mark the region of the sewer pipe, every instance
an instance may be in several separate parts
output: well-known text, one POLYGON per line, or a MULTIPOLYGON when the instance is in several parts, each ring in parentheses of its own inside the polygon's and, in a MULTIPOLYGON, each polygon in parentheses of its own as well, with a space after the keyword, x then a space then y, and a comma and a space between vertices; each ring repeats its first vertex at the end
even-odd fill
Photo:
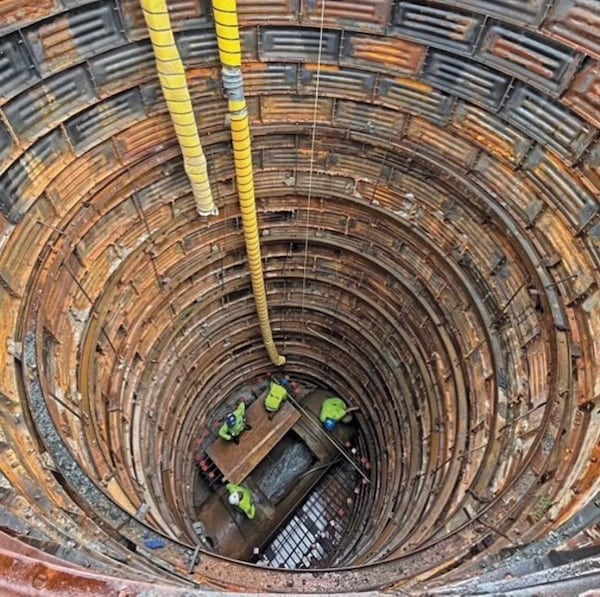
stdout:
POLYGON ((241 49, 236 0, 214 0, 212 2, 223 82, 227 95, 234 156, 235 175, 239 198, 246 248, 250 271, 252 287, 263 341, 269 357, 274 365, 283 366, 287 360, 279 354, 272 337, 264 280, 255 201, 250 131, 241 70, 241 49))
POLYGON ((174 39, 167 7, 166 0, 140 0, 153 49, 160 83, 183 157, 184 168, 191 184, 197 211, 201 216, 217 215, 218 211, 214 203, 209 183, 206 160, 200 140, 186 79, 184 67, 174 39))

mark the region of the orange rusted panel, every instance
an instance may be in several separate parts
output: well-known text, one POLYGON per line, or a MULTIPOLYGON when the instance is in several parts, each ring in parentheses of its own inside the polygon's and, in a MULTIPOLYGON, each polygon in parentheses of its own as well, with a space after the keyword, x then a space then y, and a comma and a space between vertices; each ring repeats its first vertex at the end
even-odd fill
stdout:
POLYGON ((18 233, 13 232, 3 248, 0 261, 0 280, 11 296, 21 296, 21 295, 33 268, 38 253, 44 247, 49 235, 53 232, 50 227, 42 225, 39 212, 34 204, 33 208, 20 224, 18 233))
POLYGON ((485 110, 465 103, 460 103, 456 109, 453 124, 462 134, 467 136, 490 153, 496 157, 512 163, 519 163, 531 145, 531 141, 526 136, 505 123, 497 117, 485 110))
MULTIPOLYGON (((307 98, 289 95, 270 95, 261 98, 261 116, 263 122, 277 121, 286 122, 296 122, 305 121, 312 122, 314 117, 314 98, 307 98)), ((328 98, 320 98, 317 103, 316 120, 320 122, 331 122, 332 116, 333 100, 328 98)))
POLYGON ((26 23, 38 20, 46 17, 55 12, 58 8, 59 4, 58 0, 3 0, 0 4, 0 28, 4 29, 8 27, 17 25, 21 27, 26 23))
POLYGON ((114 136, 114 144, 120 157, 128 161, 140 158, 145 154, 151 154, 175 141, 174 134, 170 118, 168 114, 160 114, 144 120, 131 126, 125 131, 121 132, 114 136))
POLYGON ((422 119, 414 117, 410 117, 406 133, 408 137, 428 148, 434 148, 459 164, 466 166, 472 164, 479 150, 467 141, 458 137, 452 133, 422 119))
POLYGON ((343 51, 340 60, 340 64, 363 64, 379 71, 392 71, 395 75, 409 77, 418 73, 421 68, 427 52, 427 47, 399 39, 386 37, 376 37, 358 34, 349 34, 344 39, 343 51))
MULTIPOLYGON (((349 0, 325 0, 324 21, 326 27, 335 26, 344 26, 353 29, 381 29, 389 22, 391 7, 391 0, 363 0, 359 3, 349 0)), ((320 23, 321 17, 323 0, 302 0, 303 24, 313 24, 320 23)))
POLYGON ((569 88, 564 95, 562 101, 581 116, 596 126, 600 128, 600 62, 595 61, 589 63, 577 76, 569 88))
POLYGON ((487 48, 492 55, 498 58, 504 59, 526 64, 528 69, 542 77, 547 78, 551 77, 553 73, 550 67, 546 63, 541 60, 539 55, 525 49, 520 45, 515 43, 511 40, 498 37, 494 37, 487 48))
POLYGON ((254 24, 269 24, 293 23, 298 21, 300 16, 299 8, 301 0, 246 0, 238 3, 238 12, 240 24, 242 26, 254 24))
POLYGON ((596 3, 585 0, 554 0, 552 9, 544 21, 543 31, 551 36, 555 36, 572 47, 600 58, 600 39, 598 32, 600 25, 600 17, 596 3))
POLYGON ((116 157, 113 146, 109 141, 94 148, 83 155, 77 160, 71 163, 50 182, 46 190, 46 194, 59 214, 63 214, 70 210, 81 198, 85 198, 87 194, 98 182, 111 173, 113 164, 116 157))

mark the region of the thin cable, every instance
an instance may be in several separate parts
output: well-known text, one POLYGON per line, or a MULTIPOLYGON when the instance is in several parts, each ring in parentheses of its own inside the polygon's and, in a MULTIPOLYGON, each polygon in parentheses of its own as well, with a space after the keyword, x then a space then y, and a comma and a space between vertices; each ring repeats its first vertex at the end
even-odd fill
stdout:
POLYGON ((326 0, 322 0, 320 20, 320 26, 318 50, 316 78, 315 97, 314 101, 312 131, 311 146, 309 166, 309 174, 307 200, 307 208, 306 206, 307 215, 305 231, 304 260, 302 289, 301 304, 301 313, 304 318, 304 310, 308 254, 309 234, 310 215, 312 191, 312 186, 314 159, 316 132, 316 125, 318 106, 322 49, 323 41, 324 17, 326 0))

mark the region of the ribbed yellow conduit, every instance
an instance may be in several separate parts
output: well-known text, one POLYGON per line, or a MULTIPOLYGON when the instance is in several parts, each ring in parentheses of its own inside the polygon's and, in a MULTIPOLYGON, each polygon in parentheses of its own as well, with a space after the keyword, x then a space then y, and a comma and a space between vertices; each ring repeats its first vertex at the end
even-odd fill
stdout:
POLYGON ((174 38, 168 13, 166 0, 140 0, 153 49, 162 92, 165 98, 183 157, 184 168, 190 180, 198 214, 203 216, 216 215, 218 211, 213 200, 209 182, 206 162, 199 136, 193 111, 184 68, 174 38))
POLYGON ((267 300, 263 274, 254 189, 251 149, 251 141, 246 102, 244 95, 241 68, 241 47, 239 35, 236 0, 212 0, 223 81, 228 97, 236 180, 241 211, 244 234, 253 290, 263 341, 268 354, 273 364, 280 366, 285 364, 286 359, 279 354, 273 340, 267 304, 267 300))

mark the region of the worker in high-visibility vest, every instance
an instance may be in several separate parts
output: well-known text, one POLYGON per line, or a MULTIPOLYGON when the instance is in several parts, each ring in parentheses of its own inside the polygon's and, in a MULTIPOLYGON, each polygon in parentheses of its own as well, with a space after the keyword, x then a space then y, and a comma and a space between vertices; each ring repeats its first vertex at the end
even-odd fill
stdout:
POLYGON ((253 497, 250 491, 246 488, 242 486, 229 483, 226 486, 229 495, 228 500, 229 503, 237 508, 246 515, 247 519, 254 519, 256 513, 256 509, 253 497))
POLYGON ((271 419, 275 413, 280 409, 283 402, 286 398, 288 394, 286 387, 275 381, 271 381, 269 385, 269 391, 265 399, 264 405, 268 413, 268 418, 271 419))
POLYGON ((246 409, 245 405, 242 401, 237 408, 232 413, 228 414, 223 424, 219 430, 219 436, 228 441, 232 441, 237 444, 239 441, 239 437, 244 430, 250 430, 251 426, 247 423, 246 416, 246 409))
POLYGON ((344 401, 338 397, 331 397, 324 400, 320 413, 320 419, 324 426, 328 431, 332 431, 340 421, 344 423, 348 423, 351 422, 352 418, 351 412, 359 409, 356 407, 348 407, 344 401))

